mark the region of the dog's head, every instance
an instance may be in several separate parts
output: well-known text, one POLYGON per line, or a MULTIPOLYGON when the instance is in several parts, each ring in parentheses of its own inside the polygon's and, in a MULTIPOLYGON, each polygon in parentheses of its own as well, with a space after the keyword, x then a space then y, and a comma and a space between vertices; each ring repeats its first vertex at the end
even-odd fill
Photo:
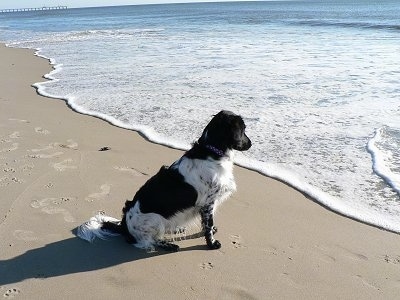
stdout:
POLYGON ((199 140, 199 144, 210 145, 215 147, 224 151, 231 149, 242 151, 248 150, 252 145, 250 140, 245 133, 245 124, 241 116, 237 115, 232 112, 223 110, 213 117, 209 123, 204 130, 199 140))

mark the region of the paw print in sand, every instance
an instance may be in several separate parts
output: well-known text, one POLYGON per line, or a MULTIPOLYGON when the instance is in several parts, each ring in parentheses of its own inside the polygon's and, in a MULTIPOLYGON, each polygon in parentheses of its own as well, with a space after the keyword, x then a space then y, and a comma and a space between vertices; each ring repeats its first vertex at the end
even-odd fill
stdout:
POLYGON ((202 263, 200 266, 201 269, 206 270, 210 270, 214 268, 214 265, 210 262, 204 262, 206 263, 202 263))
POLYGON ((6 298, 13 298, 17 296, 20 292, 20 290, 15 288, 13 288, 8 290, 2 295, 6 298))

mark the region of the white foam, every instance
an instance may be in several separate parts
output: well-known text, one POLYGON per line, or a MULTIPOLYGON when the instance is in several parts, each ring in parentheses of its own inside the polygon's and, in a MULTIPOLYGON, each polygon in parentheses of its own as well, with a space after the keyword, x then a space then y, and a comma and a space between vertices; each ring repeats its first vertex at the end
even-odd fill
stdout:
POLYGON ((269 163, 263 163, 259 161, 242 156, 236 159, 237 164, 244 167, 261 173, 269 177, 277 179, 286 183, 301 192, 307 195, 329 209, 333 211, 362 222, 385 229, 389 231, 400 232, 400 226, 397 215, 389 215, 375 211, 367 210, 365 206, 352 202, 346 202, 318 189, 318 188, 307 183, 298 175, 275 164, 269 163))
MULTIPOLYGON (((333 196, 314 185, 309 184, 305 177, 295 169, 288 168, 280 163, 267 162, 254 159, 249 159, 242 157, 237 160, 238 164, 266 175, 280 180, 285 182, 311 197, 332 210, 355 219, 396 232, 400 232, 400 225, 395 214, 386 215, 374 210, 368 210, 368 205, 361 205, 357 202, 351 201, 346 202, 344 199, 333 196)), ((48 92, 49 82, 35 83, 39 93, 47 97, 58 98, 64 99, 72 109, 78 112, 100 118, 105 120, 116 126, 137 131, 144 135, 149 141, 184 150, 190 147, 189 143, 181 142, 172 140, 170 133, 166 132, 161 134, 151 127, 147 125, 140 125, 135 123, 122 121, 117 118, 104 113, 87 109, 77 103, 76 96, 70 96, 54 95, 48 92)), ((55 83, 59 81, 56 75, 63 71, 62 64, 56 64, 56 60, 52 59, 54 70, 44 77, 55 83)), ((306 120, 311 124, 319 122, 313 120, 313 116, 306 113, 307 117, 300 116, 303 112, 298 109, 295 103, 291 103, 293 114, 298 116, 300 120, 306 120)), ((337 117, 333 116, 328 119, 324 118, 323 126, 332 126, 333 122, 337 117)), ((276 124, 283 124, 287 121, 281 119, 282 115, 275 115, 274 117, 276 124)), ((167 127, 177 120, 161 119, 167 127)), ((192 140, 199 134, 200 127, 191 132, 192 140)), ((259 156, 264 154, 260 149, 255 149, 251 155, 259 156)), ((251 119, 248 121, 257 123, 261 121, 264 117, 260 116, 254 120, 251 119)), ((292 128, 291 134, 294 138, 302 133, 296 133, 296 129, 292 128)), ((187 135, 188 131, 186 129, 181 132, 175 132, 178 134, 187 135)), ((206 114, 199 117, 206 120, 210 117, 206 114)), ((48 59, 47 57, 42 54, 39 48, 38 55, 48 59)), ((230 107, 228 108, 237 111, 237 107, 230 107)), ((357 137, 357 131, 350 132, 357 137)), ((254 128, 250 135, 251 136, 255 134, 254 128)), ((317 120, 320 116, 316 113, 315 116, 317 120)), ((202 127, 201 122, 196 121, 202 127)), ((349 182, 349 184, 354 184, 354 182, 349 182)), ((312 175, 309 180, 314 178, 312 175)), ((247 115, 251 115, 250 111, 247 115)), ((275 151, 271 149, 267 151, 275 151)), ((327 163, 331 163, 328 159, 327 163)), ((211 116, 211 110, 209 114, 211 116)))
POLYGON ((88 110, 77 104, 76 104, 74 96, 67 97, 63 95, 55 95, 47 91, 47 85, 59 81, 54 75, 61 72, 63 64, 56 64, 56 60, 48 57, 40 53, 43 49, 39 48, 35 51, 35 55, 43 58, 49 60, 50 64, 53 65, 53 70, 49 73, 44 75, 44 78, 49 79, 50 81, 34 83, 33 85, 37 90, 40 95, 50 98, 65 100, 71 108, 77 112, 102 119, 110 123, 115 126, 139 132, 150 141, 156 143, 171 147, 178 149, 185 150, 189 149, 190 145, 176 141, 171 141, 170 139, 166 138, 159 134, 151 127, 137 124, 130 125, 104 113, 88 110))
MULTIPOLYGON (((308 195, 323 205, 336 212, 357 220, 395 232, 400 232, 400 226, 397 216, 390 216, 374 211, 369 211, 362 205, 358 205, 353 202, 346 202, 331 195, 307 183, 302 177, 290 170, 283 167, 278 164, 262 162, 239 154, 236 159, 235 163, 246 168, 259 172, 265 175, 282 181, 287 183, 298 190, 308 195)), ((149 126, 127 124, 115 118, 105 114, 86 110, 75 103, 74 97, 64 98, 72 109, 78 112, 100 118, 105 120, 116 126, 137 131, 144 135, 150 141, 163 145, 183 150, 187 150, 190 146, 184 143, 175 142, 159 134, 149 126)), ((380 157, 379 152, 374 145, 374 141, 380 137, 378 129, 375 139, 370 140, 368 146, 369 150, 375 153, 374 168, 379 165, 377 169, 381 170, 385 174, 391 173, 386 177, 382 176, 389 182, 393 182, 393 175, 384 165, 384 159, 380 157), (377 165, 376 161, 383 162, 377 165)), ((47 97, 58 98, 62 97, 52 95, 46 92, 46 82, 35 84, 41 94, 47 97)), ((57 80, 53 75, 61 71, 57 66, 62 66, 56 64, 55 70, 46 75, 46 79, 57 80)))
MULTIPOLYGON (((398 161, 392 162, 394 158, 391 150, 381 146, 385 141, 385 135, 388 136, 388 127, 386 126, 377 129, 374 136, 368 143, 368 150, 371 154, 373 163, 373 171, 381 177, 395 190, 400 194, 400 173, 393 170, 394 167, 400 168, 394 164, 399 162, 398 161)), ((396 149, 400 150, 399 143, 396 143, 396 149)))

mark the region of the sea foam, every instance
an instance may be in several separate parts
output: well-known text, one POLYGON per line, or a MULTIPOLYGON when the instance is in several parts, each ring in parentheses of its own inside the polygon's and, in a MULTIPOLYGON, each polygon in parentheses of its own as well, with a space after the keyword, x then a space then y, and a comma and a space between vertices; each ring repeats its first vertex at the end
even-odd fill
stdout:
POLYGON ((383 178, 390 186, 400 194, 400 167, 398 163, 400 159, 399 151, 400 147, 400 130, 389 129, 388 125, 377 129, 373 138, 368 143, 368 150, 371 154, 373 161, 373 168, 376 174, 383 178))

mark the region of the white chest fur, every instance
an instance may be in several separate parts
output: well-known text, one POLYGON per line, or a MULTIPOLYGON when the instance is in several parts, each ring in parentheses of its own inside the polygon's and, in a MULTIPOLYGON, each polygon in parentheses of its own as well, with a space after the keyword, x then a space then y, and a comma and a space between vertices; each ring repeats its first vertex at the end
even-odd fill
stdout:
POLYGON ((209 157, 207 160, 195 159, 191 159, 183 157, 177 167, 179 171, 184 177, 186 182, 192 185, 197 190, 198 196, 196 203, 196 207, 202 207, 214 201, 216 207, 217 206, 229 197, 236 189, 233 173, 233 164, 231 155, 228 157, 223 158, 220 160, 215 160, 209 157))

